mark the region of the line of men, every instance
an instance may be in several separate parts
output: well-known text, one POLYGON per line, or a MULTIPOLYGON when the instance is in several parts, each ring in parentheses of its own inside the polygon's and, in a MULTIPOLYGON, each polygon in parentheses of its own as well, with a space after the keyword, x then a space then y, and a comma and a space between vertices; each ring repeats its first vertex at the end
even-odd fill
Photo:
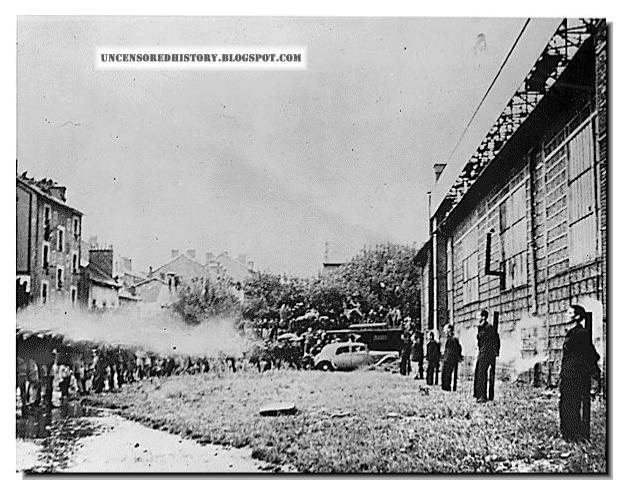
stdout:
MULTIPOLYGON (((570 442, 586 441, 590 439, 590 416, 592 381, 597 381, 597 390, 601 389, 601 371, 598 365, 600 357, 592 342, 591 332, 585 328, 586 310, 582 306, 575 304, 567 308, 566 317, 569 327, 564 340, 559 385, 559 408, 560 428, 563 439, 570 442)), ((478 351, 474 373, 473 396, 479 404, 494 400, 496 361, 500 353, 501 341, 496 327, 488 323, 488 310, 481 310, 477 315, 477 343, 478 351)), ((455 336, 452 324, 445 324, 447 339, 443 357, 442 386, 443 390, 457 390, 457 365, 462 359, 462 347, 455 336)), ((421 331, 416 331, 411 335, 407 328, 402 335, 401 353, 401 375, 411 374, 411 361, 417 362, 418 369, 414 379, 423 378, 423 337, 421 331)), ((434 333, 430 333, 426 350, 427 366, 426 381, 428 385, 438 384, 438 373, 441 360, 440 347, 434 338, 434 333)))
MULTIPOLYGON (((592 381, 597 381, 597 390, 601 389, 601 371, 597 363, 601 357, 593 345, 591 329, 585 329, 586 311, 581 305, 574 304, 568 308, 565 315, 569 328, 564 338, 559 387, 559 409, 560 429, 563 439, 570 442, 588 441, 590 437, 590 416, 592 381)), ((478 342, 478 357, 476 363, 474 386, 474 396, 479 403, 494 399, 495 363, 500 351, 500 340, 496 329, 488 323, 488 312, 483 310, 478 315, 479 321, 477 338, 478 342)))
POLYGON ((434 333, 430 331, 426 347, 424 344, 424 337, 422 331, 411 328, 415 325, 409 317, 404 320, 400 348, 400 373, 404 376, 410 376, 412 372, 412 362, 416 363, 416 372, 413 378, 417 380, 424 378, 424 361, 428 361, 425 374, 426 384, 431 385, 438 385, 438 378, 442 361, 441 385, 443 390, 456 392, 458 379, 458 365, 463 359, 461 344, 454 333, 453 325, 447 323, 444 328, 446 336, 445 348, 442 354, 440 344, 435 338, 434 333))
POLYGON ((80 395, 115 390, 126 384, 152 377, 158 377, 182 374, 193 374, 214 371, 225 364, 233 369, 235 363, 230 363, 229 359, 200 357, 196 358, 177 356, 163 357, 154 353, 138 352, 121 347, 105 346, 95 348, 85 343, 75 344, 65 344, 61 338, 48 335, 17 335, 16 342, 17 351, 16 384, 20 394, 22 413, 26 413, 29 409, 42 407, 51 408, 54 388, 58 387, 62 400, 68 398, 72 387, 80 395))

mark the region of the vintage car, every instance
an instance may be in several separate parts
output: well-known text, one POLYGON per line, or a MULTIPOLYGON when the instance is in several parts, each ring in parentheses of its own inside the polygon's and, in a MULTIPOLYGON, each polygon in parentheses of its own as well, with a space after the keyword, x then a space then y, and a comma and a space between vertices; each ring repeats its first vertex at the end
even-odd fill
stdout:
POLYGON ((368 348, 365 344, 358 342, 344 342, 340 343, 334 343, 324 346, 320 353, 314 357, 314 368, 326 371, 345 370, 353 370, 370 363, 371 359, 368 348))

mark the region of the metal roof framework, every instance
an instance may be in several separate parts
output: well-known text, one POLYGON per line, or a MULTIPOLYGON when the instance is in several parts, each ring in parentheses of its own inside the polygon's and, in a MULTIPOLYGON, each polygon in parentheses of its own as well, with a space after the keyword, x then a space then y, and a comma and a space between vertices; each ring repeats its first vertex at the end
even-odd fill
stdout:
POLYGON ((532 68, 476 150, 444 198, 435 215, 439 226, 446 220, 448 216, 472 185, 496 156, 504 145, 514 134, 558 79, 577 51, 593 33, 598 19, 564 19, 561 23, 532 68))

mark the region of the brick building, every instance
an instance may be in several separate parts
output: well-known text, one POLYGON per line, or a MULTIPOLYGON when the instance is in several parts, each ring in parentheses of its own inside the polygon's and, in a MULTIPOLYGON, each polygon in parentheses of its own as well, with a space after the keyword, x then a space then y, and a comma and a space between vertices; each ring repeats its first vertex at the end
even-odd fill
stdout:
POLYGON ((66 204, 66 188, 49 179, 35 180, 23 174, 17 177, 16 204, 16 276, 17 306, 22 307, 31 303, 41 304, 56 303, 76 304, 78 300, 78 289, 80 262, 82 212, 66 204))
MULTIPOLYGON (((480 308, 499 313, 500 335, 515 349, 512 358, 542 367, 545 378, 552 382, 556 381, 567 324, 564 313, 570 304, 579 303, 592 313, 593 340, 605 363, 607 308, 607 187, 606 26, 603 20, 569 20, 562 21, 515 95, 451 185, 436 184, 434 191, 445 191, 433 198, 430 208, 430 238, 419 251, 415 259, 421 275, 421 320, 424 329, 440 329, 451 320, 461 333, 462 340, 474 345, 466 353, 475 353, 475 315, 480 308)), ((442 164, 434 168, 438 176, 442 171, 442 164)))

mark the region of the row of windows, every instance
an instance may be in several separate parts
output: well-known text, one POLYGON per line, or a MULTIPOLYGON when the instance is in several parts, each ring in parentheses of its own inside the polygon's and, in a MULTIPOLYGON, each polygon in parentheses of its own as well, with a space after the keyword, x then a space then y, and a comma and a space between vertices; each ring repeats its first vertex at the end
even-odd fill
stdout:
MULTIPOLYGON (((571 139, 562 145, 546 163, 544 168, 546 181, 545 203, 542 209, 546 229, 551 229, 552 238, 546 240, 549 249, 550 243, 561 237, 552 226, 564 223, 564 240, 569 239, 569 265, 574 266, 593 260, 597 255, 597 230, 595 210, 596 199, 594 169, 593 125, 590 121, 571 139), (550 181, 562 177, 564 186, 550 181)), ((527 207, 526 187, 523 183, 516 190, 507 192, 498 206, 499 233, 497 239, 501 251, 502 268, 505 272, 505 289, 508 290, 528 284, 528 236, 526 214, 527 207)), ((456 242, 456 258, 462 261, 462 305, 479 300, 479 234, 477 225, 468 230, 464 237, 456 242)))
MULTIPOLYGON (((51 219, 52 211, 50 205, 44 205, 44 229, 46 234, 46 232, 50 233, 51 227, 51 219)), ((75 240, 80 240, 81 231, 80 233, 81 226, 79 217, 72 217, 71 226, 72 230, 72 234, 75 240)), ((64 248, 65 234, 65 227, 60 225, 57 228, 57 250, 62 252, 64 248)))
MULTIPOLYGON (((41 286, 40 299, 41 304, 47 304, 49 300, 49 282, 45 280, 41 282, 41 286)), ((73 306, 77 303, 77 298, 78 292, 76 287, 72 286, 70 289, 70 300, 73 306)), ((63 275, 63 269, 59 266, 57 273, 57 289, 62 289, 63 285, 62 281, 63 275), (58 275, 60 270, 60 276, 58 275), (59 284, 61 280, 61 286, 59 284)))
MULTIPOLYGON (((50 263, 50 246, 49 242, 44 241, 42 247, 42 266, 44 270, 48 270, 50 263)), ((77 274, 79 269, 79 254, 75 250, 72 254, 72 259, 71 264, 72 274, 77 274)))

